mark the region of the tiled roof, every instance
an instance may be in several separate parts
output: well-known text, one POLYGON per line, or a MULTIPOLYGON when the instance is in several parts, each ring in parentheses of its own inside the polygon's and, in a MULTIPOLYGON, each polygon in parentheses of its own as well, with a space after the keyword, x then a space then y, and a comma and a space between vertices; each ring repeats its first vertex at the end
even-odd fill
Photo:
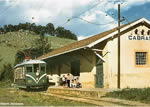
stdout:
MULTIPOLYGON (((63 47, 57 49, 46 54, 39 57, 38 59, 43 59, 48 58, 62 54, 67 53, 72 50, 75 50, 86 47, 88 45, 91 43, 92 43, 110 34, 118 30, 116 29, 119 27, 114 28, 112 29, 101 33, 87 38, 76 42, 74 42, 70 44, 68 44, 63 47)), ((134 22, 136 22, 134 21, 132 22, 131 22, 127 24, 121 26, 121 28, 125 27, 134 22)))

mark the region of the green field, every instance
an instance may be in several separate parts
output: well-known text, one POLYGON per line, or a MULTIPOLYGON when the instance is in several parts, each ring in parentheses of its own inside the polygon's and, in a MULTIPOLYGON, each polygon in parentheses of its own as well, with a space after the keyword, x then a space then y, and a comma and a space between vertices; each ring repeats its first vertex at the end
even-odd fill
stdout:
POLYGON ((150 88, 146 88, 136 89, 137 88, 130 89, 126 88, 128 89, 125 89, 118 91, 111 92, 106 94, 105 97, 109 97, 123 99, 137 101, 139 101, 143 103, 147 103, 150 104, 150 88))
POLYGON ((11 87, 11 81, 7 80, 9 81, 6 81, 0 82, 0 107, 2 103, 7 104, 16 103, 23 104, 25 106, 92 106, 92 104, 84 103, 76 101, 69 100, 65 99, 58 98, 53 96, 47 95, 42 94, 47 92, 45 91, 38 90, 36 89, 28 90, 18 89, 11 87))
POLYGON ((0 88, 0 107, 2 103, 5 104, 10 105, 14 103, 15 104, 17 103, 18 104, 26 106, 88 106, 92 104, 83 103, 75 101, 68 100, 64 99, 62 99, 52 96, 47 95, 43 95, 44 91, 36 92, 37 91, 31 92, 18 89, 16 89, 0 88))
MULTIPOLYGON (((22 49, 29 48, 30 48, 32 43, 35 39, 39 38, 39 35, 38 35, 33 32, 25 31, 21 30, 17 32, 10 32, 5 34, 1 34, 0 37, 0 55, 3 59, 3 60, 0 64, 0 66, 1 68, 4 63, 6 64, 7 63, 11 63, 13 64, 15 59, 15 55, 17 51, 22 49)), ((63 46, 70 43, 75 42, 75 40, 73 40, 61 38, 56 37, 52 36, 48 36, 49 43, 51 44, 51 49, 53 49, 53 50, 63 46)))

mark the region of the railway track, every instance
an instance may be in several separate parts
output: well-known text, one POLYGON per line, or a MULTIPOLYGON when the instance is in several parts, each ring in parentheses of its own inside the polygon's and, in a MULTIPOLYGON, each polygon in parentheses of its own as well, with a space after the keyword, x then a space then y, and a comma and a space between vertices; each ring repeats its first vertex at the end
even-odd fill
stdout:
POLYGON ((59 98, 66 99, 76 101, 82 102, 95 105, 100 106, 150 106, 147 104, 134 101, 123 100, 111 98, 105 98, 103 97, 99 98, 85 97, 70 96, 65 95, 61 94, 56 93, 58 94, 52 93, 47 92, 45 93, 41 93, 45 95, 54 96, 59 98))

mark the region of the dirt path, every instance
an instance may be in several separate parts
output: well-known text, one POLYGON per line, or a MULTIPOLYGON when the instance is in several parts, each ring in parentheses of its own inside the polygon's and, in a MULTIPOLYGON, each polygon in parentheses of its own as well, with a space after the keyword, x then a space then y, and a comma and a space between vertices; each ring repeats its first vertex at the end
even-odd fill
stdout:
POLYGON ((80 98, 78 98, 66 96, 59 95, 48 93, 44 93, 44 95, 48 95, 53 96, 60 98, 71 100, 76 101, 87 103, 100 106, 105 105, 109 105, 107 106, 112 105, 116 106, 115 105, 117 104, 113 104, 105 102, 101 101, 103 102, 99 101, 95 101, 90 99, 80 98))
POLYGON ((123 100, 110 98, 98 98, 100 99, 96 98, 86 98, 88 97, 84 98, 78 97, 80 98, 68 96, 60 95, 49 93, 42 93, 45 95, 55 96, 56 97, 70 100, 82 102, 91 104, 99 106, 133 106, 131 105, 138 106, 148 106, 148 105, 143 103, 132 101, 123 100))

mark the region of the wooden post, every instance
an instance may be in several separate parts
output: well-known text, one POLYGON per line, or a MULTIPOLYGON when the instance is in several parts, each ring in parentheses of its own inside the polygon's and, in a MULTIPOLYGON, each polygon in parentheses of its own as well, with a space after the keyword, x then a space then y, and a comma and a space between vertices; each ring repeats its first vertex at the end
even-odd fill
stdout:
POLYGON ((118 76, 117 87, 120 88, 120 4, 118 4, 118 76))

